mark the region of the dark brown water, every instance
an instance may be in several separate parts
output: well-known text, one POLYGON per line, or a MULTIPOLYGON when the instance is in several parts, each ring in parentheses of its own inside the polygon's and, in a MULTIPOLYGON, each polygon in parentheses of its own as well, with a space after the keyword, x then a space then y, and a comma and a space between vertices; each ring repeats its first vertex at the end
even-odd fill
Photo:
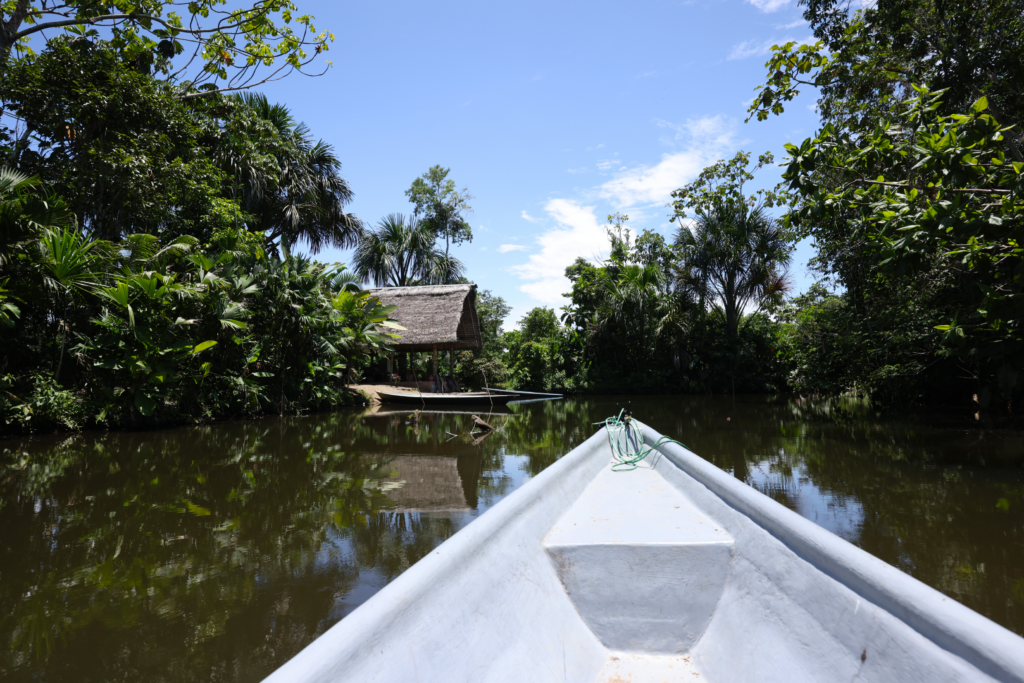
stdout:
MULTIPOLYGON (((99 434, 0 442, 0 675, 4 681, 258 681, 435 547, 593 433, 593 423, 616 412, 614 398, 591 398, 513 405, 507 413, 485 417, 501 431, 474 441, 468 414, 425 414, 411 425, 406 414, 370 415, 349 412, 146 433, 99 434)), ((758 397, 630 397, 636 416, 801 514, 1020 634, 1024 627, 1024 432, 978 429, 954 417, 883 419, 867 408, 758 397)))

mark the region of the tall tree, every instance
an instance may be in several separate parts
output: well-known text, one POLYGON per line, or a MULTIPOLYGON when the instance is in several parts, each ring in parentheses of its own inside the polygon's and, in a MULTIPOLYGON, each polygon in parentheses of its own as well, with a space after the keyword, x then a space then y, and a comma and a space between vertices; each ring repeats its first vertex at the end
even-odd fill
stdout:
POLYGON ((740 321, 744 313, 752 314, 769 302, 776 301, 787 290, 786 271, 790 261, 790 245, 780 222, 766 214, 762 207, 750 208, 743 204, 723 202, 715 206, 700 209, 692 225, 679 227, 674 242, 681 252, 682 286, 690 288, 705 305, 721 307, 725 316, 727 341, 731 347, 736 343, 740 321))
POLYGON ((760 120, 779 113, 807 85, 818 89, 822 129, 798 145, 786 146, 791 156, 784 178, 800 202, 786 217, 800 237, 813 237, 819 251, 812 263, 819 273, 843 286, 842 302, 864 343, 878 349, 879 320, 886 320, 886 336, 897 336, 896 330, 915 330, 913 353, 886 352, 883 370, 904 378, 914 366, 921 382, 928 381, 945 393, 1002 393, 1007 400, 1024 386, 1024 350, 1019 329, 1024 310, 1016 302, 1024 282, 1019 251, 1024 169, 1024 132, 1016 124, 1024 114, 1024 91, 1017 85, 1024 76, 1024 14, 1020 0, 980 0, 966 4, 931 0, 885 1, 855 11, 835 0, 807 0, 805 15, 819 41, 813 45, 776 45, 766 65, 767 78, 749 112, 760 120), (903 292, 916 292, 909 305, 903 292))
POLYGON ((464 266, 458 259, 448 256, 437 248, 433 232, 421 222, 412 217, 407 218, 401 214, 390 214, 378 223, 377 229, 366 233, 356 247, 354 258, 354 269, 360 277, 371 281, 377 286, 408 286, 426 284, 445 284, 458 280, 464 272, 464 266))
POLYGON ((0 126, 0 150, 8 164, 49 184, 78 218, 78 224, 95 238, 116 240, 133 233, 164 235, 192 234, 204 239, 220 225, 227 208, 218 204, 226 178, 206 150, 219 145, 223 134, 230 132, 230 123, 218 126, 213 117, 231 115, 216 98, 187 103, 174 98, 166 85, 132 67, 106 42, 64 37, 50 40, 43 53, 14 63, 0 81, 0 96, 7 110, 20 119, 21 132, 12 140, 0 126), (27 135, 35 142, 31 145, 23 144, 27 135))
POLYGON ((405 194, 414 205, 414 215, 421 220, 426 227, 439 237, 443 237, 445 241, 445 256, 449 254, 450 246, 472 241, 472 229, 463 214, 473 212, 469 202, 473 197, 466 187, 459 191, 453 180, 447 177, 451 170, 436 164, 419 178, 415 180, 405 194))
POLYGON ((720 306, 725 314, 727 339, 731 347, 736 343, 740 318, 749 306, 759 309, 765 304, 778 298, 787 289, 787 269, 791 259, 792 239, 782 223, 768 215, 766 209, 789 202, 789 193, 777 189, 763 190, 747 195, 744 188, 758 170, 774 161, 770 153, 762 154, 753 168, 748 170, 750 154, 741 150, 732 160, 722 160, 704 169, 694 181, 672 192, 673 218, 680 223, 674 241, 681 254, 680 284, 692 292, 703 306, 720 306))

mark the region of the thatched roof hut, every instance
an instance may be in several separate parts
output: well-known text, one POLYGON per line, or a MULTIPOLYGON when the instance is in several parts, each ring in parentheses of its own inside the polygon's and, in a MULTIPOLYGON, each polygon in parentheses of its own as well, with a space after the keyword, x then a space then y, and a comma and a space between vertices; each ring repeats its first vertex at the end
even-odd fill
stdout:
POLYGON ((389 463, 391 474, 383 483, 386 494, 395 504, 395 511, 404 512, 430 511, 435 512, 453 512, 466 511, 477 506, 477 479, 479 475, 480 457, 462 458, 410 455, 397 455, 389 463))
POLYGON ((394 342, 394 349, 399 352, 443 350, 481 349, 482 337, 476 309, 476 285, 470 284, 446 285, 384 288, 369 290, 384 304, 398 307, 390 316, 408 330, 397 332, 402 336, 394 342))

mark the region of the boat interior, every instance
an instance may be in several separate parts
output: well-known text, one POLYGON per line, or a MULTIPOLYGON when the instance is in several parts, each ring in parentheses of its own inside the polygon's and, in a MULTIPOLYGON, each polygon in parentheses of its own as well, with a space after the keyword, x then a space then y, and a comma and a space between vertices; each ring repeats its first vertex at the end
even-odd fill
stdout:
MULTIPOLYGON (((632 471, 612 471, 608 433, 604 429, 415 565, 279 670, 271 681, 558 681, 613 683, 783 681, 965 681, 1020 680, 1022 653, 1012 654, 1020 638, 786 509, 675 444, 661 447, 632 471)), ((645 427, 644 437, 651 445, 661 436, 645 427)))

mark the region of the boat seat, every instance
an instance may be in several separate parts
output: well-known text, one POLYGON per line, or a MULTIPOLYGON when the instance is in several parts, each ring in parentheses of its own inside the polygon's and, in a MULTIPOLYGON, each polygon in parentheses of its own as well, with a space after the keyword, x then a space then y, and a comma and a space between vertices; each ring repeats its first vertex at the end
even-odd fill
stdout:
POLYGON ((614 472, 606 467, 595 477, 571 508, 558 520, 544 540, 544 546, 570 599, 589 628, 608 650, 649 654, 680 655, 689 651, 705 631, 724 588, 735 544, 730 535, 655 471, 646 466, 629 472, 614 472))

